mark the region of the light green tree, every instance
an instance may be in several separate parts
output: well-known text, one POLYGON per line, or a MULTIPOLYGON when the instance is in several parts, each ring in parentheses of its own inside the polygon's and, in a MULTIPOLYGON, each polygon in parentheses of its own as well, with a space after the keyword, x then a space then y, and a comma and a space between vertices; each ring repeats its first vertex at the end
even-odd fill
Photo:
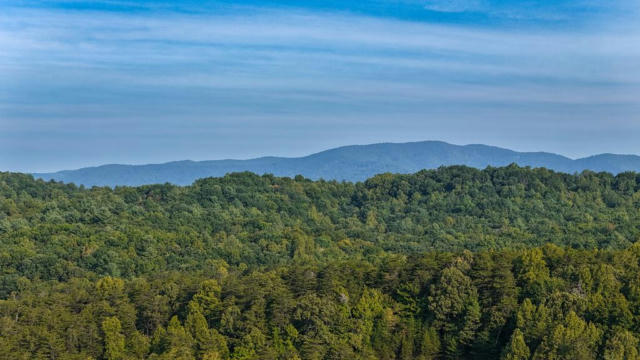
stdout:
POLYGON ((520 329, 516 329, 513 334, 509 343, 504 350, 502 357, 503 360, 525 360, 529 359, 530 351, 524 340, 523 334, 520 329))
POLYGON ((604 360, 640 360, 640 355, 638 349, 638 339, 633 334, 626 330, 618 330, 606 343, 604 353, 604 360))
POLYGON ((547 336, 536 350, 533 359, 559 359, 566 360, 575 359, 586 360, 595 359, 597 355, 597 348, 600 341, 600 332, 593 323, 588 323, 571 311, 565 318, 563 322, 555 327, 551 334, 547 336))
POLYGON ((104 355, 107 360, 120 360, 125 358, 125 338, 121 331, 121 324, 117 317, 108 317, 103 320, 102 324, 102 328, 105 338, 105 346, 104 355))

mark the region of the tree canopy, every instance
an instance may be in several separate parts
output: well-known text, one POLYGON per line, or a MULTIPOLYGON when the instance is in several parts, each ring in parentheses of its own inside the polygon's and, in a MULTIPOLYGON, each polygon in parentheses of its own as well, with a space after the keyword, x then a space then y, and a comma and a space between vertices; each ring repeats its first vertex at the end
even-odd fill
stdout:
POLYGON ((91 188, 39 180, 23 174, 0 173, 0 359, 456 359, 460 358, 547 359, 637 359, 640 334, 640 211, 640 175, 584 172, 572 175, 510 166, 480 170, 464 167, 451 167, 405 175, 382 174, 360 183, 315 181, 240 173, 198 180, 192 186, 156 185, 135 187, 91 188))

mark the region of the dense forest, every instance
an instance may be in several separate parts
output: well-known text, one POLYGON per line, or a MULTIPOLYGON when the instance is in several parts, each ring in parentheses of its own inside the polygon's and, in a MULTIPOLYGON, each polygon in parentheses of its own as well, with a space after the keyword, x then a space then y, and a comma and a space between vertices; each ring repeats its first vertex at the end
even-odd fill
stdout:
POLYGON ((457 166, 405 175, 382 174, 358 183, 284 178, 243 173, 198 180, 192 186, 156 185, 133 187, 83 187, 34 179, 29 175, 0 172, 0 359, 494 359, 640 359, 640 228, 640 173, 582 173, 573 175, 513 166, 480 170, 457 166))

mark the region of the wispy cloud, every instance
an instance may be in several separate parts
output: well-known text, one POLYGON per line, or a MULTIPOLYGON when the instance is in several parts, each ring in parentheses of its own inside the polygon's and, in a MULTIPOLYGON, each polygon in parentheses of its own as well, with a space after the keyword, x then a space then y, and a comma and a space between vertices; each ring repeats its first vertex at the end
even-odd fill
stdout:
POLYGON ((424 6, 428 10, 444 12, 465 12, 469 11, 476 12, 486 11, 488 5, 485 1, 479 0, 468 0, 470 1, 462 0, 428 0, 424 6))

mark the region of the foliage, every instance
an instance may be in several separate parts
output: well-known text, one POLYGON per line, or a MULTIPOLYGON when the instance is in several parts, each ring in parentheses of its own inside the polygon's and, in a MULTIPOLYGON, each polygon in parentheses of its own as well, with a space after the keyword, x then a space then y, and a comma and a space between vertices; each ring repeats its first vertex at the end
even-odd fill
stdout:
POLYGON ((628 173, 616 175, 588 173, 569 175, 512 166, 481 171, 458 166, 408 175, 383 174, 356 184, 238 174, 199 180, 187 188, 170 185, 87 189, 69 184, 38 181, 21 174, 0 174, 0 359, 479 359, 637 359, 640 333, 640 245, 635 243, 640 233, 640 175, 628 173))

